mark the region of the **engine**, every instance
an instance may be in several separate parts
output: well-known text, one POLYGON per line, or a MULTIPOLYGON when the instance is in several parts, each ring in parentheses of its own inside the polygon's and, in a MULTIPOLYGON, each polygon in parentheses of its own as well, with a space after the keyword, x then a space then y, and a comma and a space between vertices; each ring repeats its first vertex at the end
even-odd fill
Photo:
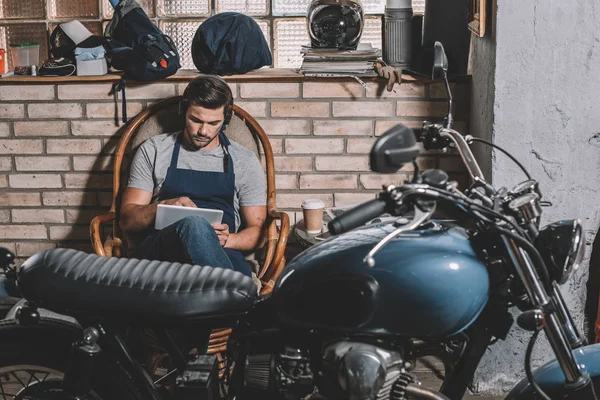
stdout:
POLYGON ((309 357, 305 352, 287 346, 280 354, 263 354, 247 355, 244 373, 244 379, 246 387, 270 392, 290 394, 294 394, 300 396, 305 396, 312 393, 314 388, 313 374, 311 370, 309 357))
POLYGON ((415 383, 415 379, 406 371, 411 363, 405 363, 402 351, 386 349, 376 345, 360 342, 338 341, 325 346, 318 367, 311 363, 308 353, 298 349, 287 347, 279 354, 256 354, 247 356, 244 374, 244 381, 247 388, 262 394, 263 399, 267 393, 280 396, 279 398, 304 398, 314 392, 317 386, 319 398, 359 400, 405 400, 405 389, 411 383, 415 383))

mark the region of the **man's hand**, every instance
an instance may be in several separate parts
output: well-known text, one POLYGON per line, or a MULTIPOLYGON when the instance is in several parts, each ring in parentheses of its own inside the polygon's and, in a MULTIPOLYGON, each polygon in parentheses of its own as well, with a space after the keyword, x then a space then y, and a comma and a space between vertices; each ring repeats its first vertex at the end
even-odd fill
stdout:
POLYGON ((159 204, 170 205, 188 207, 197 208, 196 204, 189 198, 187 197, 181 197, 179 198, 171 199, 160 201, 159 204))
POLYGON ((213 224, 212 226, 216 233, 220 243, 221 247, 226 247, 226 245, 230 235, 229 228, 227 224, 213 224))

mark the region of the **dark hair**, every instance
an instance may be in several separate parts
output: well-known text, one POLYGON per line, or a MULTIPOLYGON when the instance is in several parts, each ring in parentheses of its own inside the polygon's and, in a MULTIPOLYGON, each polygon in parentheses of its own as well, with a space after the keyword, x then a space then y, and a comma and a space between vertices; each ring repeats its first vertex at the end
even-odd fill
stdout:
POLYGON ((208 75, 204 75, 196 78, 190 82, 183 95, 186 108, 193 103, 209 109, 217 109, 223 106, 226 106, 226 115, 227 113, 227 108, 233 104, 233 96, 230 88, 224 80, 217 76, 208 75))

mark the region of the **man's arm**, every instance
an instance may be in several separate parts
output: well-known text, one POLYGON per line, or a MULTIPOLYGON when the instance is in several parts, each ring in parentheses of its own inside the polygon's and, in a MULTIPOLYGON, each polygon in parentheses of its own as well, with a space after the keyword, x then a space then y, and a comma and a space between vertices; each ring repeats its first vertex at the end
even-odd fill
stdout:
POLYGON ((165 204, 182 206, 187 207, 197 207, 188 197, 184 197, 151 203, 152 197, 152 193, 138 188, 128 187, 124 192, 121 205, 120 218, 120 227, 126 232, 137 232, 142 231, 148 228, 154 223, 158 204, 165 204))
POLYGON ((247 207, 240 207, 240 213, 242 218, 245 222, 246 228, 237 233, 229 233, 230 228, 223 224, 217 224, 213 225, 222 246, 226 248, 243 251, 251 251, 261 246, 265 237, 264 233, 266 217, 266 206, 249 206, 247 207))

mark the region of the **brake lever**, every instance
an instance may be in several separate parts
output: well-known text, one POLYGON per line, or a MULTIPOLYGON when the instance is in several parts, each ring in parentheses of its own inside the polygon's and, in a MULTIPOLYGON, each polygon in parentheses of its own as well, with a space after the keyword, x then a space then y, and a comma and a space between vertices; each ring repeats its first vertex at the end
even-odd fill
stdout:
POLYGON ((412 220, 407 224, 400 227, 394 231, 389 234, 378 243, 367 255, 363 260, 363 262, 367 267, 372 268, 375 266, 375 261, 374 256, 390 241, 395 237, 404 232, 410 231, 415 229, 419 226, 426 220, 432 216, 435 209, 434 207, 427 211, 423 211, 418 207, 415 206, 414 209, 415 214, 412 220))

